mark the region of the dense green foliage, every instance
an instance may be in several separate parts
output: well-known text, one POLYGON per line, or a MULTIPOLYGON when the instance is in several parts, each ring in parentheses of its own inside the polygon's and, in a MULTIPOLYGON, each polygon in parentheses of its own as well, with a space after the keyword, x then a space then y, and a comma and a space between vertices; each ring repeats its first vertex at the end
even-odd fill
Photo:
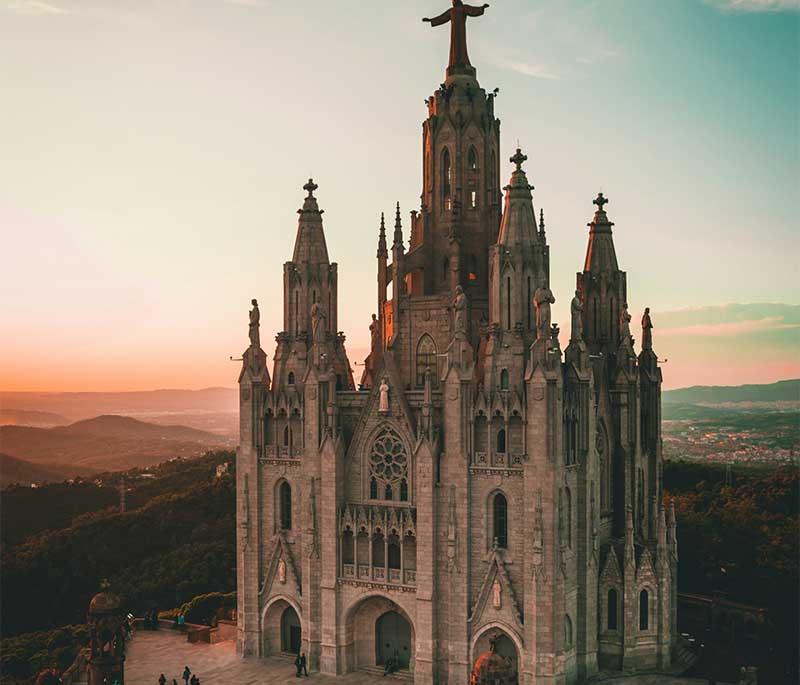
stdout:
POLYGON ((726 485, 724 467, 668 462, 665 466, 665 486, 668 498, 674 497, 677 514, 679 551, 679 591, 707 594, 723 591, 732 599, 766 608, 774 625, 777 646, 784 659, 795 659, 798 634, 798 533, 800 529, 798 494, 800 479, 797 469, 787 468, 771 471, 733 472, 731 485, 726 485))
POLYGON ((63 626, 52 631, 41 631, 3 640, 3 648, 0 657, 0 677, 3 683, 29 682, 42 668, 53 667, 63 670, 69 667, 74 660, 80 647, 87 643, 89 638, 89 629, 86 625, 63 626))
POLYGON ((190 475, 176 463, 165 465, 172 473, 144 484, 138 494, 147 501, 143 507, 121 514, 114 510, 106 509, 81 516, 65 528, 43 532, 6 551, 2 559, 2 634, 6 636, 84 621, 86 606, 103 579, 108 579, 113 590, 123 597, 128 609, 138 613, 155 606, 165 608, 177 606, 197 595, 213 591, 235 591, 235 480, 230 477, 215 479, 213 475, 217 463, 235 461, 232 453, 218 453, 204 458, 201 464, 188 464, 190 475))
POLYGON ((219 617, 221 613, 228 614, 236 608, 236 592, 225 593, 213 592, 195 597, 181 606, 176 613, 183 615, 188 623, 204 624, 211 623, 212 619, 219 617))

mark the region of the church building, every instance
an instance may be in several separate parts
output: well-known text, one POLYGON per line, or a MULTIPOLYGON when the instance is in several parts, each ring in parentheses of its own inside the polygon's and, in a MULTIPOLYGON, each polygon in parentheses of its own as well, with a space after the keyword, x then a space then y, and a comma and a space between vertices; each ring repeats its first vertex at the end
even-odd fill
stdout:
POLYGON ((377 309, 370 326, 372 347, 359 378, 354 379, 338 322, 337 264, 330 259, 314 181, 305 183, 293 254, 283 267, 283 320, 270 370, 261 344, 257 301, 250 312, 250 341, 239 376, 241 437, 237 460, 237 546, 238 652, 246 658, 305 653, 310 671, 332 674, 394 671, 417 683, 518 683, 527 685, 580 683, 600 672, 670 669, 676 647, 677 538, 674 511, 662 505, 661 374, 648 310, 643 313, 641 339, 633 340, 625 274, 619 267, 605 196, 598 194, 589 224, 585 261, 577 275, 575 292, 554 294, 571 300, 571 331, 563 332, 551 322, 550 257, 543 211, 535 206, 525 156, 518 148, 507 165, 500 157, 500 127, 493 94, 482 89, 467 55, 466 23, 486 10, 454 0, 451 9, 428 21, 434 26, 449 23, 451 42, 445 81, 429 96, 423 130, 422 202, 406 221, 398 205, 389 226, 381 214, 377 234, 377 309))

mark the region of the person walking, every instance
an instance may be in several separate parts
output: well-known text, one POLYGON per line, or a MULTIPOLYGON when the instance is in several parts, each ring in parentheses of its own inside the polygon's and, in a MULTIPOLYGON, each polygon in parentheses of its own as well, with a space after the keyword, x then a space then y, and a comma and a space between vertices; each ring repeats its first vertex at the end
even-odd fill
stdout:
POLYGON ((164 674, 162 673, 159 678, 158 680, 158 684, 161 685, 166 685, 166 678, 164 674))
POLYGON ((300 668, 302 671, 304 676, 308 678, 307 663, 307 659, 305 653, 302 653, 300 657, 300 668))
POLYGON ((300 653, 298 653, 296 658, 294 662, 294 664, 296 668, 296 672, 295 676, 299 678, 301 675, 302 663, 300 653))
POLYGON ((182 679, 184 680, 185 685, 188 685, 191 672, 188 666, 189 665, 186 665, 182 675, 182 679))
POLYGON ((195 674, 194 673, 191 677, 190 681, 190 685, 198 685, 199 683, 199 681, 195 674))

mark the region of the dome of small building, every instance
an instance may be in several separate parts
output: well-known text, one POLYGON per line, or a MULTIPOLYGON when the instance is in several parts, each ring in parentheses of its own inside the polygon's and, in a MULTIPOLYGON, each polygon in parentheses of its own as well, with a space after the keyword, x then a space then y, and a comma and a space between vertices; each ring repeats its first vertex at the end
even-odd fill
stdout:
POLYGON ((90 602, 89 607, 89 613, 93 615, 115 613, 121 609, 121 601, 118 595, 107 590, 102 590, 95 595, 90 602))
POLYGON ((518 685, 518 678, 515 667, 511 660, 498 654, 495 650, 495 643, 493 639, 490 650, 480 655, 476 660, 470 680, 470 685, 518 685))

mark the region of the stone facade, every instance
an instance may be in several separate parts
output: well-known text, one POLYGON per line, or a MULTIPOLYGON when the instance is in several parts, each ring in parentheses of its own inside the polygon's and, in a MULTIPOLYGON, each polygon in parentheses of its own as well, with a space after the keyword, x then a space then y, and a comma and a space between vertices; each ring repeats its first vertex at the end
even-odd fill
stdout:
POLYGON ((558 329, 549 323, 549 250, 542 211, 538 220, 519 149, 501 202, 498 128, 494 96, 481 88, 470 63, 453 63, 453 50, 446 80, 430 98, 423 128, 423 183, 421 208, 412 212, 407 251, 398 205, 390 254, 383 216, 378 235, 378 314, 371 325, 372 345, 359 386, 355 385, 337 319, 337 267, 329 258, 313 181, 306 184, 293 257, 284 267, 284 330, 278 333, 272 376, 259 343, 246 349, 239 381, 241 442, 237 459, 238 649, 244 657, 304 651, 311 669, 334 675, 396 662, 419 683, 468 683, 474 664, 490 644, 513 665, 520 683, 578 683, 602 669, 668 668, 676 641, 676 539, 674 513, 663 510, 660 399, 661 375, 648 327, 637 358, 626 306, 626 275, 618 266, 603 195, 597 197, 583 270, 578 273, 570 342, 562 352, 558 329))

